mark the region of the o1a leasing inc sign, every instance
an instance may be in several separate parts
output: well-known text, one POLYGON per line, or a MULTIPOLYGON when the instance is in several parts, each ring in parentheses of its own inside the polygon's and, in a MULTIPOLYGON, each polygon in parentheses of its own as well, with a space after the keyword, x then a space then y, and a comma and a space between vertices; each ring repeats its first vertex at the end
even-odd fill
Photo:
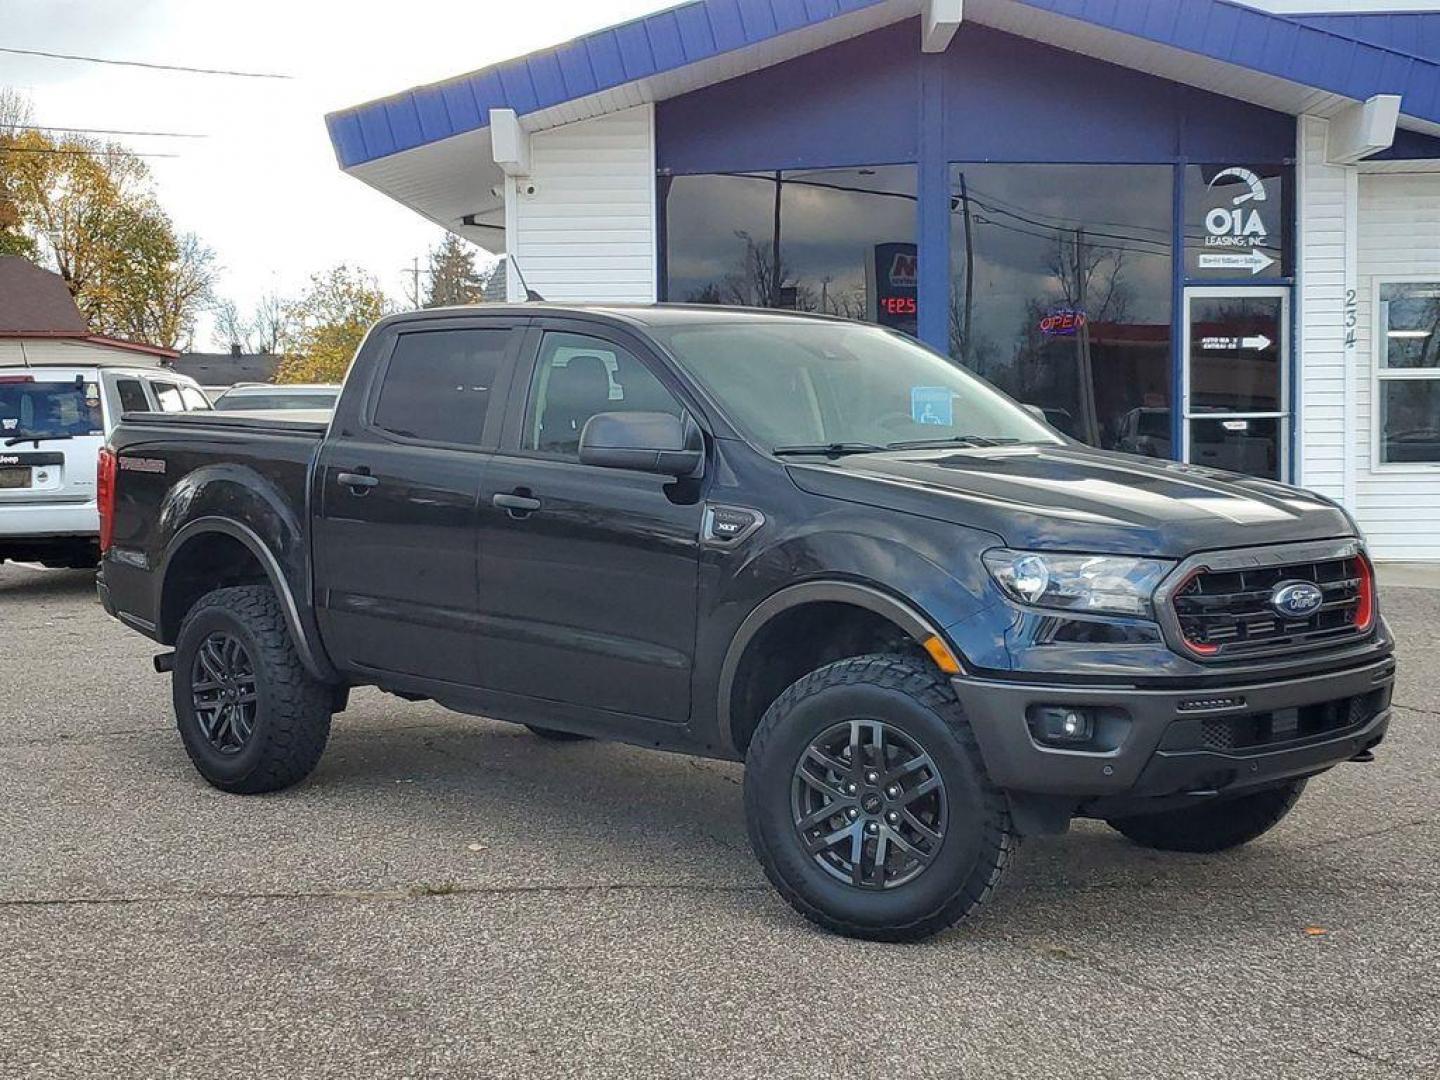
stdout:
POLYGON ((1234 276, 1256 276, 1274 266, 1277 260, 1264 249, 1278 249, 1279 239, 1271 234, 1279 227, 1279 210, 1265 179, 1252 169, 1241 166, 1227 166, 1216 171, 1206 184, 1201 234, 1194 264, 1195 270, 1234 276))

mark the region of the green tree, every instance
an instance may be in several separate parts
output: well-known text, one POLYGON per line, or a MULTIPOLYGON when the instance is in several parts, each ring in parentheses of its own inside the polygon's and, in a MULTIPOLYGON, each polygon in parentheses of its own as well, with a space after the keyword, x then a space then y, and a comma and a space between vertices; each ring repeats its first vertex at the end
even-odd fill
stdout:
POLYGON ((344 376, 361 341, 371 325, 393 309, 375 277, 358 268, 341 263, 325 272, 312 275, 309 287, 303 296, 288 307, 288 321, 293 330, 293 342, 281 362, 276 378, 281 383, 312 382, 339 382, 344 376))
POLYGON ((429 251, 429 284, 423 306, 427 308, 478 303, 483 297, 483 291, 489 275, 478 272, 475 263, 475 248, 453 233, 447 233, 441 243, 429 251))
POLYGON ((32 127, 14 92, 0 93, 0 249, 36 259, 58 271, 94 332, 175 348, 190 339, 198 315, 209 305, 215 273, 213 253, 192 235, 179 233, 155 197, 151 175, 143 160, 115 144, 77 137, 55 140, 32 127))

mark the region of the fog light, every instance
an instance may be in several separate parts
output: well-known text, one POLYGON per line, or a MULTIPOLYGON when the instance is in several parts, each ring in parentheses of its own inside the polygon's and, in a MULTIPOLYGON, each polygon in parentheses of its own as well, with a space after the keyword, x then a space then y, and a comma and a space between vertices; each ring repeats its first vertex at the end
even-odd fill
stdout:
POLYGON ((1089 709, 1060 706, 1039 706, 1031 710, 1031 726, 1036 738, 1045 743, 1064 745, 1086 743, 1092 740, 1095 730, 1094 717, 1089 709))

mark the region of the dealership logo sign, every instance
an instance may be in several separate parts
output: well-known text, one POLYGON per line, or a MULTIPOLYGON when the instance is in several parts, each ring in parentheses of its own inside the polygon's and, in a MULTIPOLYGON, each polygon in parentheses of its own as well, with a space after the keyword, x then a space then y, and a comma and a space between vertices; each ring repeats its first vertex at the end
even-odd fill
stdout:
POLYGON ((1267 202, 1268 194, 1263 180, 1251 169, 1235 166, 1220 170, 1210 181, 1209 188, 1223 179, 1238 180, 1246 186, 1243 192, 1231 199, 1229 206, 1217 206, 1208 211, 1204 219, 1205 232, 1204 245, 1208 250, 1198 255, 1198 266, 1203 269, 1246 270, 1253 276, 1273 265, 1275 260, 1259 249, 1268 241, 1269 234, 1259 211, 1253 204, 1267 202))

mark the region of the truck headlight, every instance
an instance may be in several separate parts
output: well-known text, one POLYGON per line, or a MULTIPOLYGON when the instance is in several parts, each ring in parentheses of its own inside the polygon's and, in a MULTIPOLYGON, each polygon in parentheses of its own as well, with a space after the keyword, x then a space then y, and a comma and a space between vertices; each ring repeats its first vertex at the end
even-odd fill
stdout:
POLYGON ((1155 588, 1174 565, 1171 561, 1117 556, 1035 553, 996 548, 986 551, 981 557, 998 586, 1010 598, 1026 605, 1082 613, 1104 613, 1153 619, 1151 598, 1155 588))

